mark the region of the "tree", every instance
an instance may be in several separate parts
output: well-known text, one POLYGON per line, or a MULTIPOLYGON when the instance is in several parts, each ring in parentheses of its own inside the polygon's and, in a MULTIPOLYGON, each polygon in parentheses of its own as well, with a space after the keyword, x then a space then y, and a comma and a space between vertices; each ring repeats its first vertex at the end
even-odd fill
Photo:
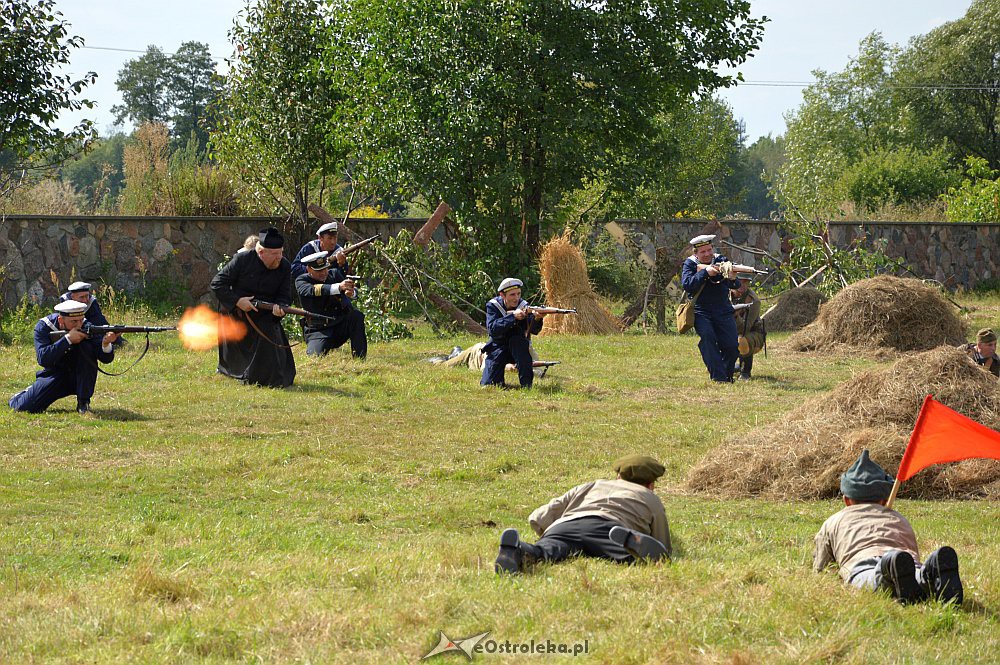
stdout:
POLYGON ((619 192, 649 181, 655 175, 644 166, 645 148, 657 135, 656 117, 696 92, 705 93, 734 82, 716 71, 721 64, 739 65, 759 45, 763 20, 749 18, 749 2, 738 0, 681 4, 668 0, 489 0, 334 0, 334 36, 327 51, 326 66, 349 75, 348 84, 357 94, 352 118, 366 176, 386 187, 411 188, 428 201, 446 199, 465 222, 517 255, 524 242, 523 229, 538 228, 565 194, 591 180, 604 178, 619 192))
POLYGON ((768 219, 779 211, 779 205, 771 190, 771 186, 785 159, 783 135, 773 139, 770 134, 761 137, 748 147, 741 150, 733 176, 738 199, 729 212, 745 215, 753 219, 768 219))
POLYGON ((112 107, 116 124, 121 125, 127 120, 139 125, 146 123, 166 123, 172 115, 167 95, 167 89, 170 66, 170 56, 166 55, 158 46, 149 45, 144 55, 126 62, 119 72, 116 84, 124 103, 112 107))
POLYGON ((975 0, 963 18, 943 25, 922 36, 915 38, 900 58, 897 75, 900 99, 911 108, 920 135, 933 146, 947 140, 955 147, 960 157, 976 156, 986 159, 991 168, 1000 168, 1000 49, 1000 0, 975 0))
POLYGON ((0 70, 3 82, 0 88, 0 198, 11 195, 27 170, 50 168, 80 149, 95 136, 91 120, 85 120, 66 133, 52 126, 61 113, 94 107, 90 101, 76 98, 86 86, 96 80, 96 74, 89 72, 79 79, 57 72, 69 63, 71 51, 83 45, 83 38, 68 36, 66 23, 59 12, 53 10, 55 0, 0 0, 0 70))
POLYGON ((783 207, 809 215, 827 215, 835 213, 845 194, 838 186, 838 175, 867 151, 898 147, 912 143, 912 126, 906 108, 898 104, 893 95, 890 75, 899 50, 887 44, 877 31, 861 40, 858 56, 851 59, 843 72, 829 74, 821 70, 812 72, 818 81, 804 90, 802 106, 786 117, 788 130, 785 135, 786 160, 779 173, 777 190, 783 207))
POLYGON ((321 73, 320 66, 328 27, 317 0, 262 0, 248 6, 229 35, 236 51, 225 87, 219 126, 212 136, 216 156, 232 170, 238 173, 257 199, 270 201, 272 205, 307 223, 309 202, 323 204, 322 197, 328 190, 327 180, 345 160, 346 150, 341 142, 326 135, 330 127, 337 136, 337 110, 343 98, 330 72, 321 73))
POLYGON ((221 92, 222 78, 216 72, 216 63, 211 57, 207 44, 191 41, 182 44, 172 58, 167 89, 167 98, 171 107, 172 134, 175 138, 175 142, 187 142, 193 135, 200 146, 207 146, 213 120, 210 108, 218 99, 221 92))
POLYGON ((209 107, 218 97, 221 86, 221 78, 215 72, 216 65, 205 43, 191 41, 183 43, 174 54, 166 54, 159 47, 150 45, 142 56, 125 63, 116 81, 123 103, 112 107, 118 125, 131 120, 136 126, 146 123, 167 123, 176 146, 185 145, 193 133, 203 147, 208 141, 209 107))
POLYGON ((63 164, 60 170, 61 179, 70 183, 84 196, 92 212, 114 209, 114 205, 124 185, 123 155, 127 137, 122 133, 114 133, 109 136, 96 139, 87 153, 69 160, 63 164))
POLYGON ((656 119, 658 131, 648 149, 651 156, 650 167, 655 174, 649 178, 649 183, 634 190, 617 196, 618 209, 627 216, 661 219, 677 216, 715 216, 730 208, 736 193, 729 182, 741 149, 741 127, 727 104, 713 97, 705 97, 680 103, 656 119))

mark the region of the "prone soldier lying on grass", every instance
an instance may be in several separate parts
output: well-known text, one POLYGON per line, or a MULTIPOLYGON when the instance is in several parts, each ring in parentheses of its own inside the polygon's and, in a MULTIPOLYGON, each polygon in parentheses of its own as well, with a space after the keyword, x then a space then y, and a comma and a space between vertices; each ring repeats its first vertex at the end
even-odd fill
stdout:
POLYGON ((957 554, 953 548, 945 546, 935 550, 921 565, 915 533, 907 519, 886 505, 894 480, 881 466, 870 460, 868 450, 863 450, 860 456, 841 478, 841 489, 846 507, 826 520, 815 537, 813 570, 821 572, 834 562, 838 563, 840 577, 853 587, 872 590, 886 590, 901 603, 911 603, 930 598, 962 604, 963 588, 959 575, 957 554))

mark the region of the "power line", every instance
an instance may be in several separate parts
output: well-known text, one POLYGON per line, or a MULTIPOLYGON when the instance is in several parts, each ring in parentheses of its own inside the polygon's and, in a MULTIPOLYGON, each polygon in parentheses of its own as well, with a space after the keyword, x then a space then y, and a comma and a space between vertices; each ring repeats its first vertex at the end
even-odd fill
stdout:
MULTIPOLYGON (((906 89, 919 90, 957 90, 980 91, 1000 91, 1000 84, 956 83, 956 84, 901 85, 897 84, 887 84, 884 88, 902 90, 906 89)), ((807 87, 819 83, 819 81, 773 81, 761 80, 759 81, 747 81, 737 82, 737 86, 766 87, 807 87)))
MULTIPOLYGON (((94 46, 89 46, 85 45, 80 48, 86 49, 118 52, 131 53, 146 54, 149 50, 140 50, 114 47, 94 46)), ((178 55, 175 53, 160 51, 164 55, 170 57, 178 55)), ((209 53, 213 58, 217 58, 219 56, 209 53)))

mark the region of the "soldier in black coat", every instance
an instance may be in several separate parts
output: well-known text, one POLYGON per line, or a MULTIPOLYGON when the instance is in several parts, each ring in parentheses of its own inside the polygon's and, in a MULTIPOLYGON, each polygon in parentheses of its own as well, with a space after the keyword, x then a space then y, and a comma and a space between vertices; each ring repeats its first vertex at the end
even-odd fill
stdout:
POLYGON ((295 288, 303 309, 333 319, 306 318, 304 332, 308 355, 323 355, 350 340, 353 357, 364 359, 367 354, 367 342, 364 314, 356 309, 351 302, 356 290, 355 282, 332 267, 333 257, 328 251, 321 251, 300 258, 306 272, 295 279, 295 288))
POLYGON ((281 306, 291 306, 292 300, 290 262, 282 256, 284 240, 278 229, 269 228, 261 231, 255 250, 239 253, 226 264, 212 280, 211 289, 219 300, 221 312, 246 322, 249 329, 246 337, 239 341, 220 341, 218 372, 248 384, 276 387, 286 387, 292 385, 295 375, 295 364, 281 320, 285 313, 281 306), (255 298, 276 304, 271 310, 261 311, 251 303, 255 298))

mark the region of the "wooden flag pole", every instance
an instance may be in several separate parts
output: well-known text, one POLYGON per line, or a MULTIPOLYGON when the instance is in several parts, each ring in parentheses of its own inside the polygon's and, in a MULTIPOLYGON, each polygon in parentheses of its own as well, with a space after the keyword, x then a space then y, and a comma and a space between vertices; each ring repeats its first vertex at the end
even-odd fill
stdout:
POLYGON ((897 475, 895 480, 889 496, 886 503, 886 508, 891 509, 898 492, 901 485, 901 482, 897 475))

